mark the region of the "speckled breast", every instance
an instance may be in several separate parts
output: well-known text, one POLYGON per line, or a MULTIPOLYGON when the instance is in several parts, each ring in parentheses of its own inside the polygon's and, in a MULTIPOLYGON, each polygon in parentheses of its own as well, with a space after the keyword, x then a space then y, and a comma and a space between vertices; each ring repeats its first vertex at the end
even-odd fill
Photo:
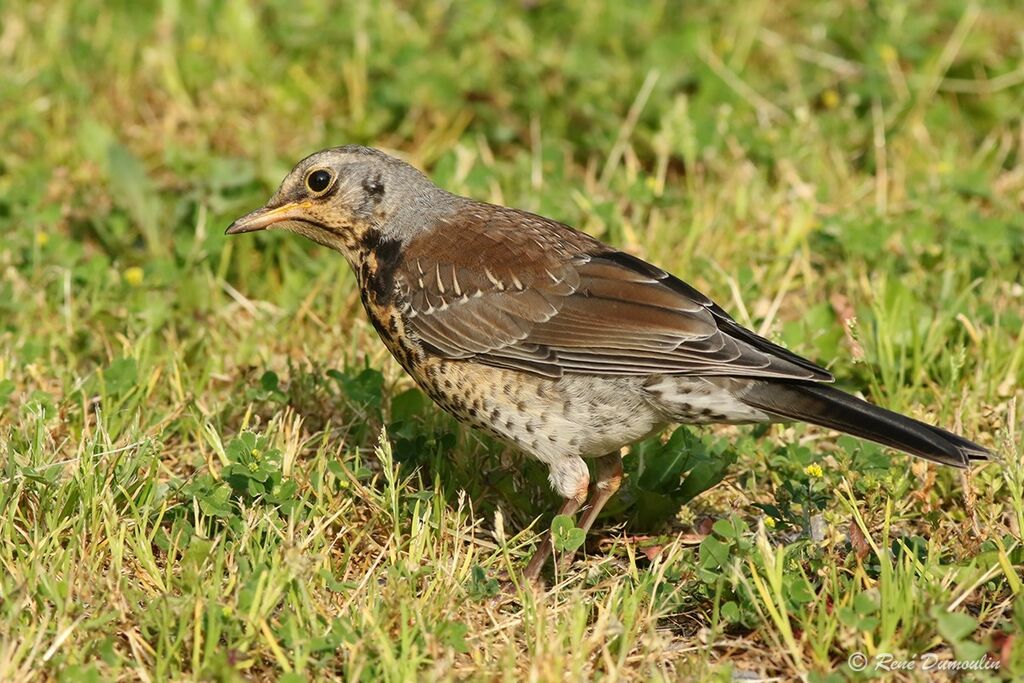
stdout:
POLYGON ((658 429, 666 420, 647 402, 643 387, 643 378, 607 378, 572 376, 553 379, 467 361, 445 359, 429 353, 408 335, 398 307, 377 305, 369 296, 363 300, 369 318, 391 353, 433 401, 460 421, 517 446, 543 461, 575 456, 597 456, 617 449, 658 429))

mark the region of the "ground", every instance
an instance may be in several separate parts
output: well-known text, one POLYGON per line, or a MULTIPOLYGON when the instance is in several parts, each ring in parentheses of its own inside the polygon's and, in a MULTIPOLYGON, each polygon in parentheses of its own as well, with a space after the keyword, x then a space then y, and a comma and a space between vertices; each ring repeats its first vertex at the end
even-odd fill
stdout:
MULTIPOLYGON (((861 679, 905 662, 900 679, 929 679, 932 659, 1002 668, 970 674, 983 679, 1024 672, 1021 526, 1024 519, 1024 216, 1024 14, 1015 2, 706 2, 263 2, 106 3, 99 0, 12 1, 0 7, 0 530, 0 680, 307 680, 861 679), (841 386, 894 409, 955 429, 994 449, 996 461, 961 473, 805 426, 684 429, 647 441, 627 455, 627 482, 574 566, 540 590, 514 583, 555 503, 541 468, 433 410, 389 356, 362 314, 353 278, 341 257, 288 234, 223 237, 230 220, 263 204, 294 162, 321 147, 368 143, 401 154, 450 190, 556 217, 670 270, 712 296, 741 322, 832 369, 841 386)), ((561 547, 579 544, 572 524, 558 520, 561 547)))

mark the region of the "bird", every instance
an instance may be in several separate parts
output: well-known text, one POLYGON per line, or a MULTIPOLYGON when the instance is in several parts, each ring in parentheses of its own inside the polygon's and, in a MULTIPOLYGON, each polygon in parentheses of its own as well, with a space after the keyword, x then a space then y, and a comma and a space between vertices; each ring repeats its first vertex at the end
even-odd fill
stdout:
MULTIPOLYGON (((675 424, 741 424, 801 421, 858 437, 959 469, 990 456, 988 449, 942 428, 881 408, 831 386, 835 379, 828 370, 743 327, 712 299, 667 271, 560 222, 522 210, 478 201, 445 191, 412 165, 374 148, 348 145, 318 151, 299 162, 264 206, 235 220, 225 232, 229 235, 276 229, 296 233, 343 255, 354 272, 366 314, 390 353, 430 398, 459 421, 491 435, 547 465, 550 484, 562 500, 558 515, 581 515, 576 524, 586 534, 607 502, 623 482, 622 448, 675 424), (592 482, 586 460, 595 462, 592 482)), ((548 529, 522 573, 526 579, 537 580, 554 551, 548 529)), ((565 554, 559 562, 568 566, 573 555, 565 554)))

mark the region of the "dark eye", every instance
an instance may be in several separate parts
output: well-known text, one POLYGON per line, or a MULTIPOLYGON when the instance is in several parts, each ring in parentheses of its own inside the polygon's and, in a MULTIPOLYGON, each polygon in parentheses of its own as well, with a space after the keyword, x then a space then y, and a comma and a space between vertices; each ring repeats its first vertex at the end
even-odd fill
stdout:
POLYGON ((307 177, 307 186, 312 192, 317 193, 323 192, 329 186, 332 179, 332 174, 328 171, 320 169, 313 172, 307 177))

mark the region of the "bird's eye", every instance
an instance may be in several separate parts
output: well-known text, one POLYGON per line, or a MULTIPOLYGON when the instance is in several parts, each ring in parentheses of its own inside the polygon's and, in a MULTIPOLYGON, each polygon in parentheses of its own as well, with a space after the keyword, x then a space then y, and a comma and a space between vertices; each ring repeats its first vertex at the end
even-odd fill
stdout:
POLYGON ((331 182, 332 178, 332 174, 326 170, 320 169, 309 174, 306 181, 307 186, 313 193, 320 193, 327 189, 331 182))

